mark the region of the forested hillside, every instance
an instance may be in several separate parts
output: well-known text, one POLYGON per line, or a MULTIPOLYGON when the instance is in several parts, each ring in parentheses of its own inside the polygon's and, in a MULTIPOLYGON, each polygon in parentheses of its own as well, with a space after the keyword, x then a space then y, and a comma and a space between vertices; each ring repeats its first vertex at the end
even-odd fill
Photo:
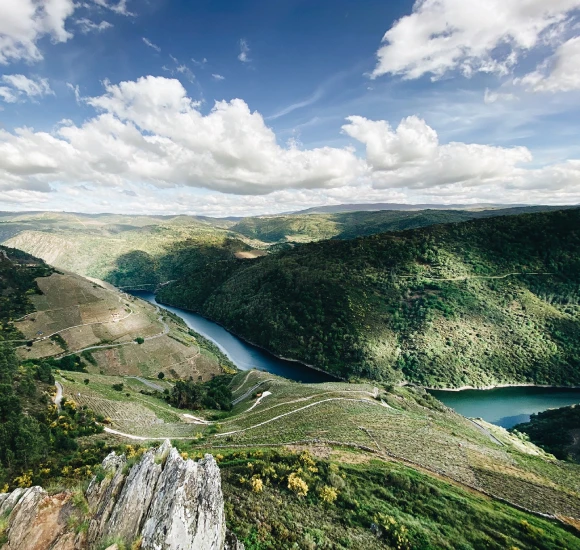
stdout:
POLYGON ((289 215, 254 217, 246 218, 233 225, 230 229, 244 236, 272 243, 279 242, 309 242, 327 239, 349 239, 391 231, 398 231, 429 226, 435 224, 459 222, 483 218, 554 210, 560 207, 535 206, 529 207, 496 208, 472 210, 467 209, 427 209, 406 211, 396 210, 363 211, 328 213, 300 213, 289 215))
POLYGON ((210 263, 196 262, 181 280, 161 289, 159 296, 164 302, 198 311, 242 336, 281 355, 300 360, 348 378, 366 377, 391 382, 406 380, 437 387, 483 386, 511 382, 566 385, 580 383, 580 209, 492 218, 377 235, 352 240, 312 243, 247 263, 232 258, 210 263))
POLYGON ((96 424, 96 417, 92 411, 77 408, 72 404, 65 401, 60 412, 51 402, 51 394, 54 390, 54 379, 50 368, 28 361, 20 362, 15 354, 13 341, 22 337, 14 326, 13 321, 35 309, 29 297, 40 292, 35 279, 49 275, 54 271, 40 260, 17 250, 0 247, 0 368, 0 489, 4 492, 10 487, 26 487, 63 467, 85 469, 86 465, 101 458, 102 448, 83 453, 78 450, 77 437, 100 432, 103 428, 96 424))

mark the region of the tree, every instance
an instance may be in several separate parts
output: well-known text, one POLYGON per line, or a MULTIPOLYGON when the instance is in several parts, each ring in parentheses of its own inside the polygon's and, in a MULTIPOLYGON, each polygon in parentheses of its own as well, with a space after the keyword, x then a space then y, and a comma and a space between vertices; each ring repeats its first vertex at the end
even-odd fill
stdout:
POLYGON ((159 372, 158 375, 158 379, 162 380, 162 378, 163 380, 165 376, 163 372, 159 372))

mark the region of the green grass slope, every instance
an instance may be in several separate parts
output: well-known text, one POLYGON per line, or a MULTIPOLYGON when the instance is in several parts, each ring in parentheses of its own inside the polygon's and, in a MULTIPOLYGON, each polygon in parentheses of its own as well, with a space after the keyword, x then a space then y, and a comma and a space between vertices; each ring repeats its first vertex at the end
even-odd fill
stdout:
POLYGON ((407 380, 435 387, 485 386, 501 383, 580 384, 580 209, 484 219, 348 240, 313 243, 246 263, 234 260, 192 265, 186 276, 160 290, 159 298, 166 303, 195 310, 225 325, 230 330, 283 356, 294 358, 341 376, 371 378, 391 382, 407 380))

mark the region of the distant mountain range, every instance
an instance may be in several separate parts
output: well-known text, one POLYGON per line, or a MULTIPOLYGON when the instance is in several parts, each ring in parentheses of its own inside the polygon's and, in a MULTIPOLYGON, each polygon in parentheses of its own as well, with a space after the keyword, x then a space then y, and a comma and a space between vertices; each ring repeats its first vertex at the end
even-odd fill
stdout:
POLYGON ((319 206, 293 212, 293 214, 334 213, 352 212, 359 211, 369 211, 392 210, 403 211, 430 210, 481 210, 503 208, 507 208, 526 207, 526 204, 503 204, 499 203, 495 204, 484 203, 472 204, 414 204, 392 203, 360 203, 356 204, 347 204, 319 206))

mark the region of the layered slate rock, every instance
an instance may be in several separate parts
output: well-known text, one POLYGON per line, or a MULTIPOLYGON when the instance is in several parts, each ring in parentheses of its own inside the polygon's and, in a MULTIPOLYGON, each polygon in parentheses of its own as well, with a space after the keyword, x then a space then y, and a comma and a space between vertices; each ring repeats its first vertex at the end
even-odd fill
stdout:
POLYGON ((220 472, 215 461, 211 455, 206 455, 202 461, 183 460, 176 449, 172 447, 160 476, 155 499, 150 508, 142 532, 143 537, 142 548, 147 549, 164 550, 184 548, 183 541, 191 541, 191 548, 203 548, 219 550, 225 547, 225 521, 220 472))
POLYGON ((158 448, 147 451, 138 463, 128 470, 126 457, 112 453, 103 461, 101 473, 93 478, 85 494, 89 512, 81 511, 73 505, 72 494, 67 492, 49 496, 42 488, 18 489, 9 494, 0 495, 0 514, 8 515, 7 541, 4 550, 87 550, 114 538, 129 545, 140 539, 142 550, 243 550, 243 546, 232 533, 226 532, 224 508, 220 471, 213 457, 208 454, 200 461, 184 460, 175 448, 167 441, 158 448), (88 521, 88 532, 76 535, 71 526, 75 521, 88 521))

